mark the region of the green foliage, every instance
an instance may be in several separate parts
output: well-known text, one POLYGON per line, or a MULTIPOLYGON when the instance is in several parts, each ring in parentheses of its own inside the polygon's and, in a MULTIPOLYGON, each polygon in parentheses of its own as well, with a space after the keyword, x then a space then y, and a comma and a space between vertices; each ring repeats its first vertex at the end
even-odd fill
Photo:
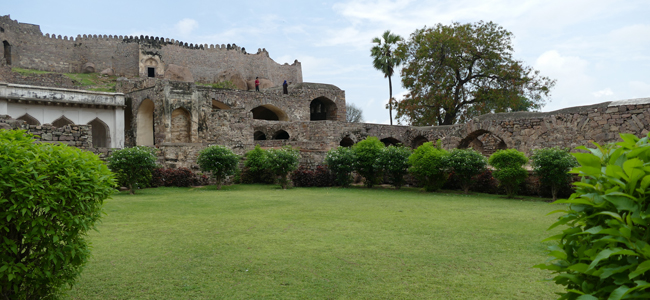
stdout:
POLYGON ((411 149, 406 147, 389 145, 389 146, 384 148, 377 160, 376 168, 379 170, 383 170, 387 174, 392 185, 398 189, 405 184, 404 176, 408 174, 408 168, 410 167, 409 158, 412 153, 411 149))
POLYGON ((268 160, 268 166, 271 172, 277 176, 281 185, 283 189, 286 189, 289 181, 288 178, 289 173, 294 171, 298 168, 299 164, 300 154, 299 150, 288 147, 284 147, 280 149, 272 149, 267 152, 268 160))
POLYGON ((596 149, 577 147, 590 153, 573 153, 580 165, 571 171, 581 176, 581 182, 574 183, 576 191, 569 199, 553 202, 568 204, 568 208, 557 212, 565 213, 550 227, 567 226, 561 233, 546 239, 555 241, 556 245, 549 247, 549 263, 535 266, 550 270, 557 274, 553 279, 557 284, 567 287, 560 299, 650 299, 650 244, 650 215, 648 198, 650 182, 650 144, 647 137, 641 139, 629 134, 621 134, 622 142, 602 147, 596 143, 596 149))
POLYGON ((213 145, 200 151, 197 161, 197 163, 200 167, 202 171, 209 171, 216 180, 217 182, 217 189, 221 189, 221 186, 226 176, 233 175, 238 168, 240 157, 231 151, 230 149, 223 146, 213 145))
POLYGON ((376 137, 371 136, 355 144, 352 148, 357 159, 356 170, 359 174, 365 178, 365 185, 370 188, 382 177, 381 170, 377 168, 376 162, 380 156, 385 145, 376 137))
POLYGON ((493 176, 499 181, 499 185, 505 189, 508 197, 511 198, 515 196, 519 187, 525 180, 529 173, 522 167, 528 162, 528 159, 523 152, 521 152, 515 149, 498 150, 490 156, 488 163, 496 169, 493 173, 493 176))
POLYGON ((443 186, 448 177, 448 163, 447 161, 450 153, 443 149, 435 147, 432 142, 426 142, 413 151, 413 154, 409 157, 408 161, 411 166, 408 171, 415 176, 424 186, 426 191, 437 191, 443 186))
POLYGON ((117 176, 120 183, 124 183, 128 187, 131 194, 134 194, 136 187, 142 187, 147 186, 151 179, 153 169, 156 168, 156 162, 155 149, 142 146, 136 146, 138 147, 120 149, 114 152, 107 158, 108 166, 117 176))
POLYGON ((92 229, 101 216, 103 201, 113 193, 115 183, 113 175, 99 158, 92 153, 68 146, 34 142, 33 136, 20 131, 0 130, 0 237, 0 299, 41 299, 54 297, 59 289, 65 285, 72 286, 90 255, 89 246, 84 238, 88 230, 92 229))
POLYGON ((550 187, 553 200, 557 200, 557 194, 561 187, 565 186, 570 178, 569 172, 571 168, 575 167, 577 163, 576 159, 572 156, 570 154, 568 149, 562 149, 555 147, 553 148, 548 148, 533 150, 533 154, 531 157, 531 164, 535 173, 538 175, 542 186, 550 187))
POLYGON ((49 74, 53 72, 41 71, 42 70, 26 69, 13 67, 12 69, 11 67, 11 71, 22 75, 24 76, 27 75, 32 75, 49 74))
POLYGON ((487 159, 480 153, 472 149, 455 149, 451 151, 448 160, 448 165, 464 192, 467 194, 471 186, 475 177, 485 171, 487 163, 487 159))
POLYGON ((355 170, 356 166, 356 158, 355 153, 353 149, 349 147, 337 147, 337 148, 329 150, 325 158, 325 163, 330 171, 335 175, 336 179, 336 183, 344 187, 349 187, 353 180, 351 173, 355 170))
POLYGON ((371 49, 371 56, 373 59, 373 67, 378 70, 380 70, 389 81, 389 101, 388 105, 390 121, 390 125, 393 125, 392 109, 394 100, 392 96, 392 77, 394 73, 394 69, 401 64, 402 58, 394 53, 399 42, 403 40, 399 35, 393 34, 388 30, 383 33, 382 37, 375 37, 372 41, 374 45, 371 49))
POLYGON ((245 163, 245 167, 249 168, 250 172, 257 173, 267 169, 268 160, 267 156, 267 152, 258 145, 256 145, 254 149, 250 151, 245 154, 246 159, 245 163))
POLYGON ((438 24, 433 27, 416 30, 406 42, 400 44, 396 53, 404 62, 401 75, 403 85, 409 92, 397 107, 397 118, 404 119, 407 123, 418 126, 441 125, 449 125, 459 122, 464 122, 476 116, 487 113, 526 109, 535 110, 541 108, 555 82, 545 77, 539 76, 539 72, 513 58, 512 33, 494 23, 481 21, 467 24, 453 23, 449 25, 438 24))

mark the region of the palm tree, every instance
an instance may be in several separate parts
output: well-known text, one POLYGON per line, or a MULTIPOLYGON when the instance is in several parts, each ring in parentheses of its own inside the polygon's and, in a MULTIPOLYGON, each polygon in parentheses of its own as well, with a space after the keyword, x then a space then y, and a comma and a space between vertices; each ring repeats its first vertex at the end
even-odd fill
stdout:
POLYGON ((392 93, 392 83, 391 78, 394 72, 394 68, 401 64, 401 59, 393 54, 398 42, 402 41, 402 37, 398 35, 393 34, 388 30, 380 37, 376 37, 371 41, 375 44, 371 49, 371 57, 373 57, 373 66, 378 70, 380 70, 389 81, 389 107, 390 125, 393 125, 392 112, 392 104, 393 100, 392 93))

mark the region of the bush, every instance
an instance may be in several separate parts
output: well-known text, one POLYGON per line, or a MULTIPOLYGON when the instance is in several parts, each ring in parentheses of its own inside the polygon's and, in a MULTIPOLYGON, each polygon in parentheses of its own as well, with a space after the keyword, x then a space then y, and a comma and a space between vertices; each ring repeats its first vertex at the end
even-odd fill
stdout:
POLYGON ((257 144, 254 149, 245 154, 246 159, 244 163, 244 168, 241 174, 241 179, 242 183, 250 184, 251 183, 260 183, 271 184, 275 183, 276 177, 270 170, 268 167, 268 153, 257 144))
POLYGON ((289 173, 297 169, 299 162, 300 155, 299 151, 290 147, 284 147, 280 149, 272 149, 267 152, 269 170, 275 175, 277 176, 279 182, 283 189, 286 189, 288 185, 288 177, 289 173))
POLYGON ((410 149, 402 146, 391 146, 383 148, 377 161, 376 170, 382 170, 386 173, 391 184, 397 189, 404 185, 405 181, 404 176, 408 174, 408 168, 410 167, 408 159, 412 153, 410 149))
POLYGON ((303 166, 301 166, 291 174, 291 180, 294 186, 299 187, 329 187, 335 185, 335 178, 333 174, 326 168, 320 165, 316 167, 316 170, 312 170, 303 166))
POLYGON ((152 170, 156 167, 156 162, 155 149, 141 146, 130 148, 126 148, 114 151, 107 159, 108 165, 111 170, 117 174, 120 184, 124 184, 128 187, 131 194, 134 194, 135 188, 138 187, 146 187, 151 181, 152 170))
POLYGON ((520 186, 525 180, 529 173, 522 167, 529 161, 525 154, 515 149, 498 150, 489 157, 489 164, 496 168, 492 175, 499 181, 499 186, 505 189, 508 198, 511 198, 515 196, 520 186))
POLYGON ((481 173, 486 169, 487 159, 480 153, 472 149, 453 149, 448 158, 448 165, 453 173, 453 177, 457 180, 459 185, 466 195, 474 182, 475 177, 481 173))
POLYGON ((193 173, 190 169, 186 168, 169 169, 163 168, 157 168, 152 171, 152 175, 151 186, 156 187, 160 187, 164 186, 169 187, 185 187, 202 185, 206 185, 210 182, 206 175, 193 173))
POLYGON ((546 239, 555 241, 555 245, 549 247, 549 263, 535 266, 539 268, 550 270, 557 274, 553 279, 557 284, 565 286, 566 290, 560 299, 650 299, 650 245, 648 244, 650 232, 650 219, 648 198, 650 183, 650 144, 647 137, 641 139, 629 134, 621 134, 622 142, 604 147, 596 144, 597 149, 577 148, 591 153, 573 153, 580 165, 571 171, 581 176, 581 181, 575 183, 576 191, 569 199, 553 202, 569 204, 567 209, 559 211, 564 213, 551 228, 558 226, 569 226, 559 234, 546 239))
POLYGON ((202 171, 209 171, 216 180, 217 189, 221 189, 221 185, 226 177, 234 174, 237 169, 240 157, 224 146, 215 145, 203 149, 199 154, 197 162, 202 171))
POLYGON ((472 191, 483 193, 495 194, 497 193, 498 185, 497 181, 494 178, 491 170, 487 169, 476 176, 475 182, 472 188, 472 191))
POLYGON ((409 163, 411 166, 408 171, 415 176, 424 187, 426 191, 437 191, 444 185, 448 177, 447 159, 450 154, 445 150, 434 146, 432 142, 427 142, 418 147, 409 158, 409 163))
POLYGON ((377 162, 385 145, 376 137, 371 136, 355 144, 352 148, 354 152, 357 162, 354 169, 362 176, 365 178, 365 183, 366 187, 370 188, 377 183, 379 179, 383 177, 382 170, 377 168, 377 162))
POLYGON ((35 142, 33 136, 20 131, 0 131, 0 299, 34 299, 53 298, 64 285, 72 286, 90 256, 90 248, 85 239, 88 230, 93 229, 102 214, 103 201, 114 192, 115 182, 114 176, 100 159, 92 153, 72 147, 35 142))
POLYGON ((350 186, 353 180, 351 173, 355 170, 356 166, 356 158, 355 153, 353 149, 348 147, 337 147, 337 148, 329 150, 325 158, 325 163, 330 171, 332 172, 336 179, 336 183, 341 186, 346 187, 350 186))
POLYGON ((541 185, 548 187, 550 187, 553 200, 556 200, 559 190, 567 185, 570 178, 569 170, 577 165, 577 163, 574 157, 570 155, 568 149, 561 149, 556 147, 554 148, 549 148, 533 150, 533 154, 531 157, 531 164, 535 173, 539 178, 541 185))

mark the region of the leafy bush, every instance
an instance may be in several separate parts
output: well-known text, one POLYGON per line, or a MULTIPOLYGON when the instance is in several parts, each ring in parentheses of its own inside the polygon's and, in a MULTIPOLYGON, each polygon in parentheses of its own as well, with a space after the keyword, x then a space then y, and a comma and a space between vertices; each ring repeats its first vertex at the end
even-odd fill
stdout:
POLYGON ((492 175, 499 181, 500 187, 504 188, 508 197, 511 198, 515 196, 520 186, 525 180, 529 173, 522 167, 529 161, 525 154, 515 149, 498 150, 489 157, 489 164, 496 168, 492 175))
POLYGON ((364 177, 366 187, 370 188, 379 181, 378 179, 382 178, 382 170, 377 168, 377 161, 380 156, 382 151, 385 146, 377 137, 371 136, 355 144, 352 148, 354 152, 357 162, 354 169, 362 176, 364 177))
POLYGON ((268 169, 265 169, 261 171, 255 172, 251 172, 249 167, 244 167, 241 171, 239 177, 240 183, 247 184, 261 183, 266 184, 272 184, 276 183, 277 179, 275 175, 268 169))
POLYGON ((217 189, 221 189, 221 185, 226 177, 234 174, 237 169, 240 157, 231 151, 230 149, 223 146, 214 145, 203 149, 199 154, 197 162, 203 171, 210 171, 217 184, 217 189))
POLYGON ((325 158, 325 163, 330 171, 333 173, 336 178, 336 183, 341 186, 346 187, 350 186, 353 180, 351 173, 355 170, 356 166, 356 158, 355 153, 353 149, 348 147, 339 147, 332 149, 328 152, 325 158))
POLYGON ((268 153, 257 144, 254 149, 245 154, 246 159, 244 163, 244 168, 241 174, 241 179, 242 183, 263 183, 270 184, 275 183, 275 176, 268 167, 268 153))
POLYGON ((333 174, 326 168, 320 165, 316 167, 316 170, 312 170, 303 166, 301 166, 291 174, 291 180, 296 187, 329 187, 335 185, 335 178, 333 174))
POLYGON ((597 144, 597 149, 578 148, 591 153, 573 153, 580 165, 571 171, 581 176, 581 181, 574 183, 577 191, 568 199, 553 202, 569 204, 567 209, 558 211, 564 213, 550 228, 564 225, 569 226, 560 233, 547 239, 555 241, 555 245, 549 247, 549 263, 535 266, 539 268, 551 270, 557 274, 553 279, 558 284, 567 287, 560 299, 577 299, 581 300, 602 299, 650 299, 650 247, 648 243, 650 234, 650 215, 648 198, 650 183, 650 144, 647 137, 641 139, 629 134, 621 134, 623 142, 603 147, 597 144))
POLYGON ((114 176, 100 159, 92 153, 64 145, 54 145, 46 143, 35 143, 33 136, 20 131, 0 131, 0 299, 34 299, 53 298, 63 285, 72 285, 90 256, 90 249, 85 239, 87 231, 94 228, 95 224, 101 217, 103 201, 114 192, 115 183, 114 176))
POLYGON ((476 176, 475 182, 472 188, 472 191, 483 193, 495 194, 497 193, 498 183, 494 178, 491 170, 487 169, 476 176))
POLYGON ((472 149, 453 149, 448 158, 448 166, 453 172, 453 176, 458 182, 463 191, 467 194, 474 181, 474 178, 486 169, 487 159, 480 153, 472 149))
POLYGON ((114 151, 107 159, 108 165, 111 170, 116 173, 120 183, 124 183, 128 187, 131 194, 134 194, 135 187, 143 187, 148 185, 151 180, 152 171, 156 166, 156 162, 155 149, 141 146, 130 148, 126 148, 114 151))
POLYGON ((531 157, 531 164, 535 173, 539 176, 540 183, 544 186, 550 187, 553 200, 557 200, 557 195, 560 189, 567 185, 570 178, 569 170, 577 165, 577 163, 574 157, 570 155, 568 149, 561 149, 556 147, 554 148, 548 148, 533 150, 533 154, 531 157))
POLYGON ((445 150, 434 146, 432 142, 428 142, 423 144, 413 151, 413 153, 408 160, 410 165, 409 172, 414 175, 424 187, 426 191, 437 191, 443 186, 448 177, 448 171, 447 160, 449 153, 445 150))
POLYGON ((281 185, 283 189, 286 189, 289 181, 288 178, 289 173, 297 169, 299 164, 300 155, 299 151, 290 147, 284 147, 280 149, 272 149, 267 152, 269 170, 278 177, 278 180, 281 185))
POLYGON ((152 175, 151 186, 160 187, 164 186, 169 187, 175 186, 176 187, 185 187, 203 185, 207 185, 209 182, 209 178, 205 175, 201 174, 201 175, 193 173, 190 169, 186 168, 167 169, 165 168, 157 168, 152 171, 152 175))
POLYGON ((383 170, 388 176, 388 178, 392 185, 397 189, 404 185, 405 181, 404 175, 408 174, 409 162, 409 158, 412 153, 411 149, 401 146, 395 146, 391 145, 385 148, 384 147, 377 160, 376 170, 383 170))

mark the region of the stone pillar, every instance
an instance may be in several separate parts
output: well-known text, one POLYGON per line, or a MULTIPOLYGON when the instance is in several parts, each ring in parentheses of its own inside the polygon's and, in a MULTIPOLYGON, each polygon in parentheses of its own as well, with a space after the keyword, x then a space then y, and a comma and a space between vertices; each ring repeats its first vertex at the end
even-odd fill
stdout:
MULTIPOLYGON (((115 127, 112 133, 111 140, 113 144, 108 147, 121 149, 124 148, 124 125, 125 127, 124 120, 124 109, 121 107, 115 107, 114 112, 114 121, 115 127)), ((117 97, 123 97, 122 95, 117 97)))

